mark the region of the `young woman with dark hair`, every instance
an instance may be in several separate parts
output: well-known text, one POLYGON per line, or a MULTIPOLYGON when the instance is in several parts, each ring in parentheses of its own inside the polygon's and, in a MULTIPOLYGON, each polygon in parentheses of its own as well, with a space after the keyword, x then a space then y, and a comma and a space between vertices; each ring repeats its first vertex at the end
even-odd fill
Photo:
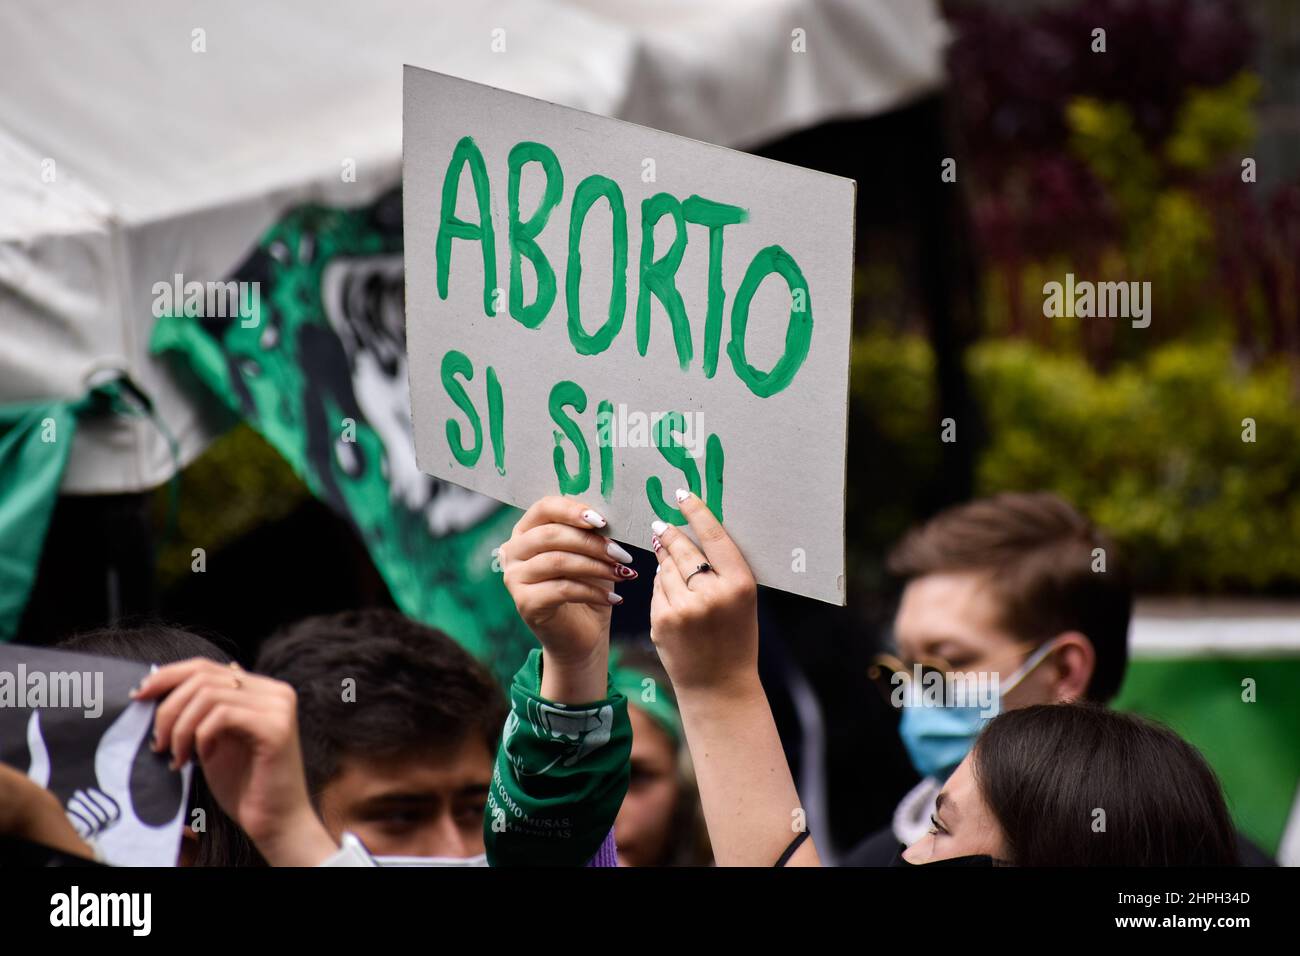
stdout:
POLYGON ((1027 866, 1163 866, 1234 865, 1238 862, 1235 834, 1216 776, 1200 754, 1171 730, 1141 718, 1090 704, 1054 704, 1014 709, 989 721, 973 751, 943 787, 929 833, 906 850, 902 861, 915 864, 987 855, 991 862, 1027 866))
MULTIPOLYGON (((1089 706, 1061 704, 1022 708, 994 718, 943 787, 929 833, 903 852, 900 863, 1000 863, 1014 865, 1234 865, 1237 861, 1233 830, 1218 782, 1201 756, 1172 732, 1139 718, 1089 706)), ((651 637, 673 682, 717 863, 721 865, 820 865, 816 849, 801 826, 801 806, 757 671, 758 635, 755 581, 746 561, 717 520, 694 494, 681 490, 676 499, 699 544, 679 528, 656 521, 651 542, 659 563, 651 609, 651 637)))

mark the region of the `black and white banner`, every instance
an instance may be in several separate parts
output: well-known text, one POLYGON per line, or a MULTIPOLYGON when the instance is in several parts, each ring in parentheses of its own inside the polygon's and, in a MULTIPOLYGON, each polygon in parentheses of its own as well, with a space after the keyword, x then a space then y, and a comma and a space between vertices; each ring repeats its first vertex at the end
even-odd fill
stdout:
POLYGON ((114 865, 175 866, 185 817, 191 770, 188 764, 177 773, 168 769, 168 756, 154 753, 149 746, 155 703, 132 702, 128 694, 150 670, 146 664, 18 645, 0 645, 0 761, 16 768, 57 796, 76 830, 97 849, 100 859, 114 865))

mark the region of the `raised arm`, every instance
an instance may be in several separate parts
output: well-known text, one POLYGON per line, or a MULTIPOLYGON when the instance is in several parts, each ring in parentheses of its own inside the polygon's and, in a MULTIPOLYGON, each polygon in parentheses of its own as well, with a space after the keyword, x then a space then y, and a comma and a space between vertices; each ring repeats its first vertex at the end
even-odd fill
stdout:
POLYGON ((609 686, 608 663, 611 609, 622 600, 613 589, 616 581, 636 576, 630 567, 631 555, 600 533, 607 521, 586 504, 559 497, 540 499, 527 511, 499 552, 506 585, 520 614, 542 645, 523 665, 510 687, 511 709, 499 749, 485 817, 485 843, 491 865, 582 865, 598 857, 612 859, 611 830, 628 785, 631 732, 626 700, 609 686))
MULTIPOLYGON (((652 543, 659 561, 651 609, 651 635, 675 689, 712 846, 718 865, 773 866, 805 829, 804 815, 758 673, 757 585, 747 563, 720 523, 696 495, 679 490, 678 505, 700 542, 700 548, 681 529, 656 521, 652 543)), ((820 865, 812 839, 805 839, 788 859, 788 865, 820 865)))

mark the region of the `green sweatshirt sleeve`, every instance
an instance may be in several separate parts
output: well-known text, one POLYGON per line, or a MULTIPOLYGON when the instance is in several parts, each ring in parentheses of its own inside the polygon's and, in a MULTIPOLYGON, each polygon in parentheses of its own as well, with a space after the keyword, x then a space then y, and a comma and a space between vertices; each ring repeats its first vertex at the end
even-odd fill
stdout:
POLYGON ((548 865, 584 865, 594 856, 611 829, 628 787, 630 772, 631 730, 626 698, 609 686, 606 700, 575 706, 557 704, 540 697, 542 653, 534 648, 510 686, 510 707, 496 759, 484 823, 486 851, 491 866, 548 865))

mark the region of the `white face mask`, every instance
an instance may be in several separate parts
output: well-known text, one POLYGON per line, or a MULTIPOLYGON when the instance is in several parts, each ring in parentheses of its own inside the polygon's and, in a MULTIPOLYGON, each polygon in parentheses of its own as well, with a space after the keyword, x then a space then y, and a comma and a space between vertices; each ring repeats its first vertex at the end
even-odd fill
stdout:
POLYGON ((393 856, 373 856, 375 863, 381 867, 488 867, 486 854, 481 854, 476 856, 463 858, 451 857, 393 856))

